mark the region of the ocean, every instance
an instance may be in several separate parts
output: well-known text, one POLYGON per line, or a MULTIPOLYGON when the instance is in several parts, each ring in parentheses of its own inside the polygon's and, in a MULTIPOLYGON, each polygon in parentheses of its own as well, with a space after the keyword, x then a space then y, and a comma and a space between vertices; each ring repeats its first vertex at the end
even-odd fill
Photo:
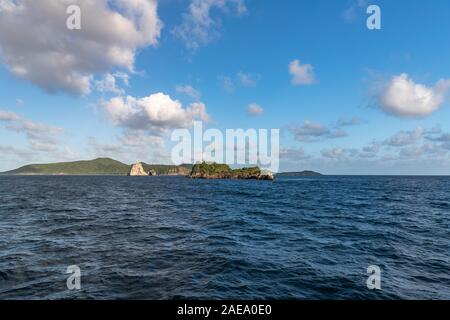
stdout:
POLYGON ((179 177, 0 176, 0 299, 305 299, 450 299, 450 177, 405 177, 329 176, 306 178, 281 178, 275 181, 195 180, 179 177), (81 290, 67 290, 68 265, 80 267, 81 290), (368 266, 379 266, 381 290, 368 290, 368 266))

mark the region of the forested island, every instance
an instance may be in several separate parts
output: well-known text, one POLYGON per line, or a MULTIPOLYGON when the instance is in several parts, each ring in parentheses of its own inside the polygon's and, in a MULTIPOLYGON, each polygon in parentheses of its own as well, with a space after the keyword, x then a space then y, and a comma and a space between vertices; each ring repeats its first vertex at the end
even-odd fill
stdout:
POLYGON ((229 165, 224 164, 210 163, 202 162, 204 163, 195 164, 193 167, 189 177, 193 179, 231 179, 254 180, 274 180, 275 178, 272 173, 268 172, 263 172, 259 167, 255 167, 236 169, 231 169, 229 165))
POLYGON ((287 172, 279 173, 275 176, 280 177, 315 177, 322 176, 322 174, 314 171, 305 170, 307 171, 295 172, 287 172))

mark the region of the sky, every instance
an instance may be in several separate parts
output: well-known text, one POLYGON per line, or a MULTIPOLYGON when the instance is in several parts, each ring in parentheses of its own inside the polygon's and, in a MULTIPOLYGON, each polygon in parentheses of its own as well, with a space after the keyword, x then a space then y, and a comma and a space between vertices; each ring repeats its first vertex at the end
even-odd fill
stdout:
POLYGON ((171 132, 179 128, 191 129, 194 121, 202 120, 207 128, 230 129, 280 129, 280 171, 314 170, 327 174, 379 174, 446 175, 450 173, 450 112, 449 99, 450 81, 449 0, 422 1, 306 0, 301 1, 249 0, 62 0, 44 1, 22 0, 0 0, 0 171, 13 169, 26 164, 68 161, 109 157, 128 163, 139 161, 170 164, 171 132), (69 30, 66 25, 69 15, 66 10, 73 3, 81 8, 81 30, 69 30), (368 29, 368 5, 377 5, 381 13, 381 29, 368 29))

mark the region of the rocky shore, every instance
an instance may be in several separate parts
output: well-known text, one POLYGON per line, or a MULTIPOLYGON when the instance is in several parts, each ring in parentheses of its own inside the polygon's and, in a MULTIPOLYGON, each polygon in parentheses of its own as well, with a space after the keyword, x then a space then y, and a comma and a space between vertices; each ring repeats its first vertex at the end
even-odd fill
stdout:
POLYGON ((137 164, 132 165, 132 166, 128 175, 129 176, 152 176, 156 175, 154 172, 150 171, 148 172, 144 170, 142 163, 138 162, 135 163, 137 164))

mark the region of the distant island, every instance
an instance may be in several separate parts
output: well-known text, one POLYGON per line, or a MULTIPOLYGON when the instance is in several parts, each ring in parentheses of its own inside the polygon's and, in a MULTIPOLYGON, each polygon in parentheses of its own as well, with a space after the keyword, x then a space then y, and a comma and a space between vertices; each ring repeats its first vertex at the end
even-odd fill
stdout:
MULTIPOLYGON (((0 173, 2 175, 114 175, 121 176, 134 175, 132 171, 133 166, 108 158, 100 158, 93 160, 69 162, 45 164, 37 164, 27 165, 14 170, 0 173)), ((144 163, 139 163, 146 174, 145 175, 174 175, 187 176, 191 173, 193 165, 188 164, 179 166, 169 165, 152 165, 144 163)), ((142 173, 137 175, 144 175, 142 173)))
POLYGON ((189 177, 193 179, 231 179, 254 180, 274 180, 275 178, 271 172, 264 173, 259 167, 244 168, 238 169, 231 169, 228 165, 224 164, 210 163, 203 162, 194 165, 190 174, 189 177))
POLYGON ((279 173, 275 176, 280 177, 313 177, 322 176, 322 174, 317 172, 306 170, 308 171, 294 172, 287 172, 279 173))

